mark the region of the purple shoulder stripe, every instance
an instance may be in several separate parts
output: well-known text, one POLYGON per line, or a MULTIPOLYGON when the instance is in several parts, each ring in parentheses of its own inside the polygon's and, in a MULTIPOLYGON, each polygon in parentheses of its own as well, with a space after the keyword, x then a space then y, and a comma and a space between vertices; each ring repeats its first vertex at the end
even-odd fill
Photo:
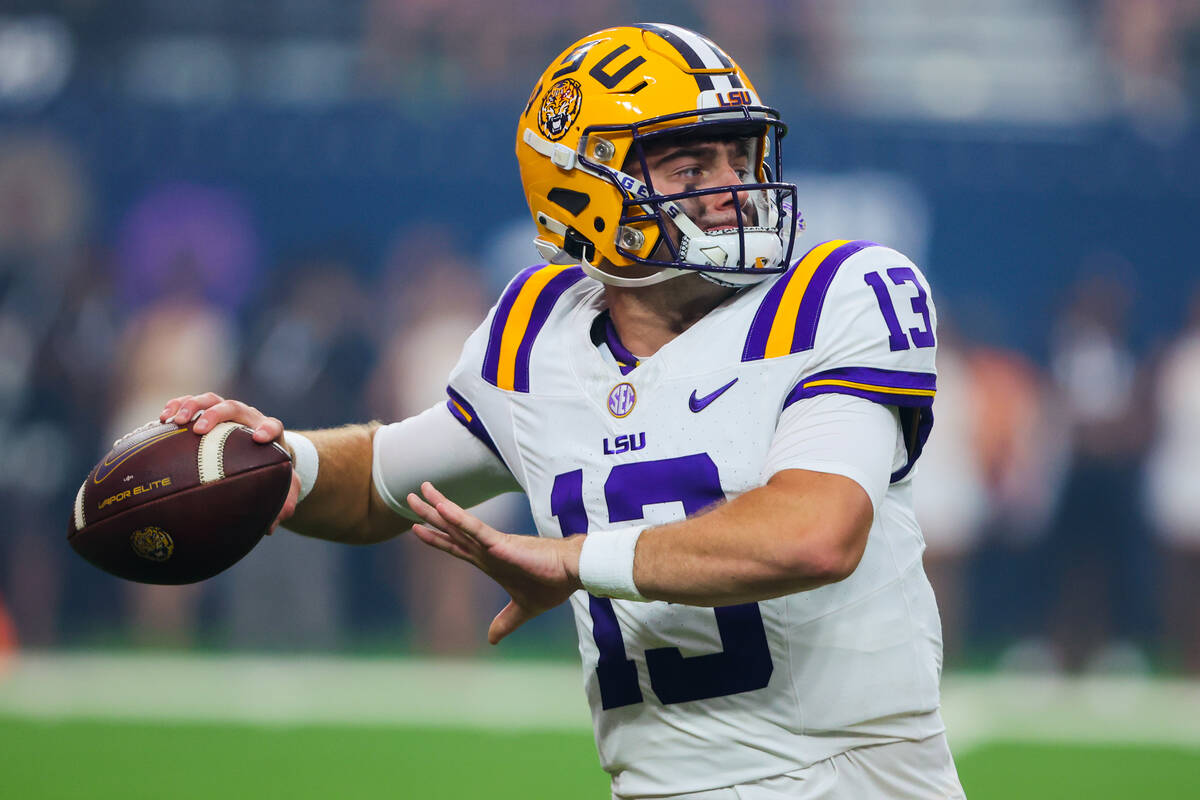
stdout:
POLYGON ((786 397, 783 408, 807 398, 827 393, 847 394, 885 405, 897 406, 907 453, 906 463, 891 475, 890 482, 899 481, 909 473, 919 457, 933 425, 932 405, 936 391, 936 374, 882 369, 848 367, 825 371, 801 380, 786 397))
POLYGON ((527 268, 519 273, 508 286, 500 298, 490 329, 488 343, 484 359, 482 374, 489 383, 496 384, 501 345, 504 329, 513 305, 530 276, 547 265, 539 264, 527 268))
POLYGON ((816 269, 803 295, 797 315, 791 353, 813 349, 817 327, 825 298, 833 279, 841 265, 852 255, 868 247, 877 246, 874 242, 860 240, 850 242, 836 249, 826 257, 816 269))
POLYGON ((836 393, 849 394, 883 404, 910 407, 928 407, 932 405, 936 391, 936 374, 869 368, 847 367, 824 371, 805 378, 798 382, 785 398, 784 409, 800 400, 826 393, 836 393))
POLYGON ((524 270, 511 282, 498 303, 491 325, 481 373, 486 381, 500 388, 521 392, 529 392, 529 366, 533 343, 548 319, 554 306, 565 291, 584 277, 583 269, 576 267, 563 269, 538 290, 531 309, 527 304, 528 316, 517 314, 523 318, 513 319, 513 307, 533 275, 548 268, 548 264, 539 264, 524 270), (510 351, 503 372, 511 377, 512 385, 501 385, 501 372, 502 346, 506 332, 511 326, 520 338, 515 354, 510 351))
POLYGON ((525 333, 517 350, 514 380, 514 389, 519 392, 529 393, 530 360, 533 343, 547 321, 554 306, 565 291, 584 277, 583 268, 575 267, 565 270, 553 278, 540 293, 535 303, 525 333))
POLYGON ((448 385, 446 390, 448 395, 447 407, 452 415, 471 433, 484 444, 503 461, 504 460, 490 435, 472 406, 461 394, 448 385))
POLYGON ((767 344, 773 329, 778 325, 791 325, 793 330, 789 354, 813 349, 817 327, 827 292, 841 264, 852 255, 877 243, 864 240, 848 242, 836 248, 823 258, 809 276, 807 269, 800 275, 799 268, 812 252, 826 243, 816 245, 774 283, 765 296, 751 324, 742 355, 742 362, 766 358, 767 344), (803 293, 794 320, 778 320, 784 295, 794 281, 807 282, 795 288, 803 293))

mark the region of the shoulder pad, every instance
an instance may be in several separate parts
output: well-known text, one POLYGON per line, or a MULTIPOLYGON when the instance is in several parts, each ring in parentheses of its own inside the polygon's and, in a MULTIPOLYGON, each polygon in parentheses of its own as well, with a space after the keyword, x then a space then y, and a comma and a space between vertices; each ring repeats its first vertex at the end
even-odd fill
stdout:
POLYGON ((862 240, 831 240, 815 246, 771 286, 761 303, 751 325, 742 354, 742 362, 782 356, 813 349, 817 327, 826 294, 840 265, 852 255, 867 247, 876 246, 873 242, 862 240))
POLYGON ((538 265, 524 270, 509 285, 498 302, 491 325, 482 370, 482 379, 502 390, 529 393, 530 355, 534 341, 548 320, 557 301, 572 286, 585 276, 580 266, 558 265, 538 265))

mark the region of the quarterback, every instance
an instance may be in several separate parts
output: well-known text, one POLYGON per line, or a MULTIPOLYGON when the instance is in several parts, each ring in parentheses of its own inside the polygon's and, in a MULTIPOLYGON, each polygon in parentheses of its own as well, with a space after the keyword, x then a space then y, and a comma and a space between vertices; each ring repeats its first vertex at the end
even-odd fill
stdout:
POLYGON ((161 417, 183 422, 202 411, 196 430, 231 419, 252 426, 259 441, 282 439, 293 453, 293 493, 280 516, 295 532, 363 544, 392 537, 408 526, 427 544, 476 565, 507 590, 512 600, 492 622, 488 638, 496 643, 530 618, 565 601, 572 605, 599 755, 617 798, 962 798, 939 711, 941 636, 935 601, 922 567, 923 540, 912 509, 911 478, 934 419, 936 314, 926 278, 904 255, 872 241, 838 240, 797 246, 802 228, 794 186, 782 180, 784 125, 733 60, 709 39, 675 25, 648 24, 602 30, 567 47, 536 82, 517 123, 516 152, 543 262, 518 273, 464 347, 442 403, 405 421, 296 433, 250 406, 210 394, 173 399, 161 417), (514 489, 527 495, 539 537, 497 532, 462 509, 514 489))

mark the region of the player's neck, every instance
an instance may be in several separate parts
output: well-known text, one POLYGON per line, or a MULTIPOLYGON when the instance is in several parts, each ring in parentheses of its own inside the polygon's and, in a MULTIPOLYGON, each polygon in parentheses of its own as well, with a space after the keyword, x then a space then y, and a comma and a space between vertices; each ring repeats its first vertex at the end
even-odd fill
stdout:
POLYGON ((640 357, 648 357, 689 328, 736 292, 735 289, 717 286, 698 275, 685 275, 646 287, 629 288, 609 285, 605 287, 605 295, 613 324, 622 343, 634 354, 640 357))

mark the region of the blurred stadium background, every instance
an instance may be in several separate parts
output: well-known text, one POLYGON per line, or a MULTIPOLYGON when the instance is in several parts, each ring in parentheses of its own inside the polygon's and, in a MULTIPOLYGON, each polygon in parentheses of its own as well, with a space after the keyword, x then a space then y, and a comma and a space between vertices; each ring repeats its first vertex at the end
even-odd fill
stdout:
MULTIPOLYGON (((360 550, 276 534, 230 572, 195 588, 126 586, 83 563, 66 547, 66 523, 77 484, 117 435, 156 415, 166 397, 210 388, 248 401, 300 428, 407 415, 437 401, 463 335, 474 327, 510 275, 535 261, 513 152, 516 113, 545 62, 581 34, 610 24, 652 19, 696 27, 733 54, 790 124, 784 175, 799 184, 810 240, 868 237, 906 250, 930 275, 941 312, 938 422, 916 484, 946 631, 946 713, 971 797, 1042 796, 1003 780, 1006 773, 1040 776, 1020 749, 1030 742, 1074 742, 1079 753, 1052 757, 1043 778, 1063 782, 1051 796, 1124 797, 1175 769, 1185 777, 1158 797, 1200 797, 1200 265, 1189 239, 1200 222, 1200 0, 7 0, 0 5, 0 774, 24 776, 15 796, 161 796, 161 782, 134 789, 122 773, 81 788, 62 756, 128 741, 130 775, 163 757, 186 797, 179 751, 210 753, 185 737, 185 723, 267 725, 271 736, 338 724, 365 737, 358 754, 374 754, 373 726, 396 726, 406 781, 423 768, 430 782, 413 797, 504 796, 484 763, 482 790, 461 781, 495 741, 429 747, 454 751, 448 768, 413 745, 437 729, 507 737, 513 753, 541 752, 547 741, 579 745, 561 761, 584 782, 532 789, 532 796, 604 796, 563 612, 484 653, 484 626, 504 599, 484 580, 405 539, 360 550)), ((380 793, 397 782, 377 766, 332 773, 345 795, 380 793)), ((299 786, 254 790, 259 797, 339 795, 301 769, 299 786)), ((527 514, 519 497, 495 500, 486 511, 497 523, 522 529, 527 514)), ((203 769, 194 797, 231 792, 203 769)), ((187 727, 187 735, 210 744, 234 735, 187 727)), ((272 749, 251 733, 243 748, 262 754, 272 749)))

